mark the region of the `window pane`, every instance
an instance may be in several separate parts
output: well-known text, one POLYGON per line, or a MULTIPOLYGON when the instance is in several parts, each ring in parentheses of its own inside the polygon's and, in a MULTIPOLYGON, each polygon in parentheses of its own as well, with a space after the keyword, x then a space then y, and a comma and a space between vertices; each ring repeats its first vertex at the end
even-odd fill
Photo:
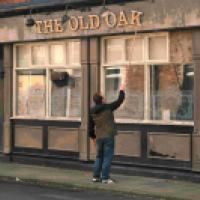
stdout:
POLYGON ((63 83, 59 82, 52 81, 51 92, 51 116, 62 117, 80 117, 81 113, 81 70, 79 69, 74 70, 70 69, 66 70, 57 70, 55 71, 66 72, 70 75, 69 76, 63 83))
POLYGON ((50 48, 50 61, 51 65, 64 65, 64 55, 65 47, 64 45, 54 44, 55 45, 51 45, 50 48))
POLYGON ((151 118, 158 120, 193 120, 193 88, 194 74, 194 70, 192 65, 171 65, 167 66, 151 66, 151 107, 152 105, 151 114, 151 118))
POLYGON ((127 39, 126 42, 126 57, 127 61, 143 61, 143 51, 144 53, 143 46, 143 38, 137 38, 133 39, 127 39))
POLYGON ((61 87, 54 82, 52 82, 51 91, 51 115, 54 116, 61 117, 65 117, 67 114, 67 108, 68 98, 67 100, 68 95, 68 91, 67 86, 63 86, 61 87))
POLYGON ((106 69, 106 76, 105 87, 106 101, 110 102, 116 99, 118 95, 120 84, 121 86, 121 78, 120 69, 106 69))
POLYGON ((29 63, 31 59, 30 60, 31 56, 30 58, 31 54, 30 56, 29 46, 23 45, 19 45, 21 46, 17 46, 16 49, 16 57, 17 67, 20 68, 28 68, 30 64, 31 63, 29 63))
POLYGON ((150 37, 149 40, 149 60, 166 60, 167 58, 167 37, 165 36, 153 36, 155 37, 150 37))
POLYGON ((105 40, 105 53, 104 58, 105 56, 105 62, 108 63, 120 61, 124 60, 124 53, 125 55, 124 48, 124 40, 122 39, 107 39, 109 40, 105 40))
POLYGON ((67 53, 68 63, 70 65, 80 65, 80 42, 78 41, 74 41, 72 42, 68 42, 68 49, 67 53))
POLYGON ((69 116, 72 117, 80 117, 81 115, 81 83, 82 85, 81 80, 81 70, 77 69, 79 70, 73 70, 72 73, 73 80, 72 85, 70 88, 71 89, 70 92, 70 103, 69 110, 70 108, 69 116))
POLYGON ((144 67, 142 66, 128 66, 120 69, 106 69, 106 76, 105 85, 106 93, 105 91, 106 97, 106 101, 109 102, 116 100, 118 96, 119 92, 119 88, 122 82, 125 83, 126 93, 126 97, 125 101, 121 107, 115 112, 116 117, 118 118, 139 119, 143 119, 144 117, 144 67))
POLYGON ((16 106, 16 111, 17 115, 24 116, 36 116, 38 117, 45 116, 45 97, 46 93, 45 80, 45 71, 43 70, 25 70, 17 72, 17 85, 16 83, 17 88, 17 92, 16 101, 17 99, 16 106))
POLYGON ((41 45, 36 45, 38 46, 33 46, 32 49, 32 64, 35 65, 43 65, 47 63, 48 57, 47 50, 47 46, 41 45))

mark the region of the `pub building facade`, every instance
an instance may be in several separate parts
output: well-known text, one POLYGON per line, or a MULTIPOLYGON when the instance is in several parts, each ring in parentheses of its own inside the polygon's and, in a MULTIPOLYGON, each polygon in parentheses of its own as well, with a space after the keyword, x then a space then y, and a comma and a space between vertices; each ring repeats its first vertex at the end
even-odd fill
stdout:
POLYGON ((61 3, 54 1, 22 1, 5 3, 0 1, 0 119, 0 149, 2 158, 9 158, 13 160, 48 160, 69 162, 67 160, 82 161, 92 161, 95 157, 95 148, 88 137, 88 118, 89 108, 93 104, 92 97, 95 92, 100 91, 104 93, 107 103, 117 98, 120 85, 125 84, 126 98, 124 104, 114 113, 118 129, 118 134, 116 138, 116 145, 114 163, 132 166, 149 166, 196 171, 200 170, 200 90, 199 86, 200 68, 200 2, 196 0, 183 1, 179 0, 173 1, 167 0, 125 1, 106 1, 66 0, 61 3))

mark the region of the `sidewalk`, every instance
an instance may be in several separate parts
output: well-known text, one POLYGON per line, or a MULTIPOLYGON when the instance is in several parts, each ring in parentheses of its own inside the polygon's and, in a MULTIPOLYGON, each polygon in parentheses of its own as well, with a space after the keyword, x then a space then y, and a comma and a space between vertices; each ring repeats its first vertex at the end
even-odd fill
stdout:
POLYGON ((116 184, 108 185, 103 184, 99 183, 91 183, 91 172, 65 169, 37 166, 27 165, 12 163, 0 163, 0 180, 7 180, 12 181, 29 183, 42 185, 46 185, 60 187, 73 187, 87 189, 93 189, 104 190, 129 194, 143 195, 153 197, 158 197, 163 200, 165 199, 176 200, 200 200, 200 184, 181 181, 168 180, 164 179, 153 178, 133 176, 119 175, 111 175, 117 182, 116 184))

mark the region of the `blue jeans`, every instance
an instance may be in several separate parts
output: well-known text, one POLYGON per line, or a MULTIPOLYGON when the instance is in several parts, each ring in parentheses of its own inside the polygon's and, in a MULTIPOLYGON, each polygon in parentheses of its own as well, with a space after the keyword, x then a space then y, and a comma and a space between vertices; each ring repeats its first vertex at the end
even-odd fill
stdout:
POLYGON ((96 158, 94 166, 93 175, 96 178, 102 178, 102 180, 105 180, 110 178, 109 174, 110 174, 111 163, 113 158, 114 152, 114 136, 110 136, 110 137, 99 139, 97 139, 96 144, 96 158))

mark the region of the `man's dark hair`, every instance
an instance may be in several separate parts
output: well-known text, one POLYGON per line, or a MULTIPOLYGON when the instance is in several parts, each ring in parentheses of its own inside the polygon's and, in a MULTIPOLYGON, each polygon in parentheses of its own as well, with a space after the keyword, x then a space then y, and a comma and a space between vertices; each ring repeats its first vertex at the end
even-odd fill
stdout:
POLYGON ((95 93, 93 96, 93 101, 97 104, 102 104, 103 97, 101 97, 103 96, 98 93, 95 93))

